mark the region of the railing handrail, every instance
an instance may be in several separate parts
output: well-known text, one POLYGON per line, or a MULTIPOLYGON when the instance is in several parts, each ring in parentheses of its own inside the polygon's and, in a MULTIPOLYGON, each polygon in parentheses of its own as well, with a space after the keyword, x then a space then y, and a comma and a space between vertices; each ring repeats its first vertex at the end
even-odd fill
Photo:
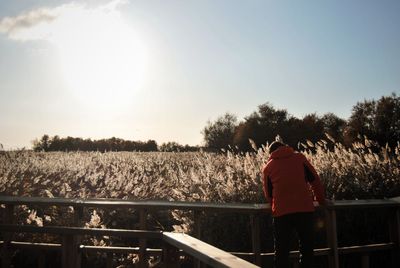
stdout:
POLYGON ((55 198, 43 197, 0 196, 0 204, 21 205, 52 205, 63 206, 86 207, 113 208, 131 208, 153 210, 173 209, 192 210, 210 210, 219 211, 224 210, 242 213, 253 213, 256 211, 269 210, 271 205, 267 204, 227 203, 205 202, 174 201, 156 200, 140 200, 136 201, 132 200, 110 199, 103 198, 91 199, 69 198, 53 197, 55 198))
POLYGON ((162 239, 162 232, 160 231, 135 230, 119 229, 92 228, 75 227, 57 226, 49 226, 43 227, 27 225, 5 224, 0 224, 0 230, 3 232, 30 233, 42 233, 46 234, 69 235, 82 235, 105 236, 114 236, 135 238, 158 239, 162 239))
MULTIPOLYGON (((205 202, 176 201, 154 200, 140 200, 136 201, 132 200, 110 199, 91 199, 69 198, 56 197, 52 198, 47 197, 7 196, 0 196, 0 204, 21 205, 30 205, 49 206, 53 205, 62 206, 85 207, 114 208, 131 208, 151 210, 158 210, 179 209, 184 210, 221 211, 240 213, 248 213, 265 212, 269 213, 271 208, 269 204, 263 203, 227 203, 205 202)), ((342 200, 335 201, 330 205, 325 207, 329 209, 364 208, 383 207, 395 207, 400 206, 400 197, 384 199, 342 200)))

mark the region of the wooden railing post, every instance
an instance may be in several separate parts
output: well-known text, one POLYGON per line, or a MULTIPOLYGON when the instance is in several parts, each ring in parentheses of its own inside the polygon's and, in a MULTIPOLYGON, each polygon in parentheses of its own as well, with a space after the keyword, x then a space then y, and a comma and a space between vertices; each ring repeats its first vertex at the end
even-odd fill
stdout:
MULTIPOLYGON (((3 233, 4 237, 4 242, 1 253, 2 265, 3 268, 7 268, 11 267, 11 257, 10 244, 12 237, 12 233, 3 233)), ((5 204, 4 220, 3 224, 13 224, 14 222, 14 205, 7 204, 6 206, 5 204)))
POLYGON ((325 209, 325 214, 327 230, 327 238, 328 246, 330 249, 330 254, 328 255, 329 261, 329 268, 339 268, 338 246, 337 237, 336 215, 336 211, 333 207, 331 208, 325 209))
MULTIPOLYGON (((76 266, 74 267, 80 268, 81 266, 81 252, 79 248, 80 245, 82 241, 82 237, 81 235, 77 235, 75 236, 74 237, 74 241, 76 249, 76 253, 74 257, 76 258, 75 262, 74 262, 76 266)), ((84 208, 81 206, 75 206, 74 209, 74 226, 77 227, 81 227, 82 225, 83 216, 83 212, 84 208)))
POLYGON ((78 257, 79 253, 78 245, 77 236, 73 235, 63 235, 62 240, 62 268, 73 268, 80 267, 80 258, 78 257))
MULTIPOLYGON (((202 235, 201 234, 201 217, 202 211, 196 210, 193 211, 194 215, 194 219, 195 233, 197 239, 201 240, 202 235)), ((202 265, 201 261, 197 260, 194 260, 195 264, 195 268, 201 268, 205 265, 202 265)))
MULTIPOLYGON (((82 239, 82 235, 62 235, 62 268, 81 268, 81 254, 79 246, 82 239)), ((82 223, 83 213, 83 207, 79 206, 74 206, 73 223, 75 227, 81 227, 82 223)))
POLYGON ((261 254, 260 225, 260 216, 257 212, 256 214, 251 214, 250 217, 251 222, 252 242, 252 247, 254 255, 253 263, 259 266, 261 266, 261 254))
POLYGON ((361 260, 362 265, 360 266, 363 268, 369 268, 370 266, 370 261, 368 253, 367 254, 363 254, 361 260))
POLYGON ((75 206, 74 209, 74 225, 77 227, 81 227, 82 223, 83 215, 83 207, 81 206, 75 206))
POLYGON ((106 268, 113 268, 113 253, 109 252, 107 254, 106 268))
POLYGON ((399 267, 400 265, 400 208, 396 207, 393 211, 389 223, 389 233, 391 242, 393 242, 395 246, 394 247, 391 253, 391 267, 399 267))
POLYGON ((40 250, 38 254, 39 254, 38 259, 38 268, 44 268, 46 267, 45 263, 46 265, 45 256, 45 252, 42 250, 40 250))
MULTIPOLYGON (((147 241, 145 238, 141 238, 140 240, 139 238, 139 267, 142 268, 146 268, 147 266, 147 257, 146 255, 147 241)), ((141 230, 146 230, 147 226, 147 211, 144 209, 140 209, 139 212, 139 225, 141 230)))
POLYGON ((194 217, 194 222, 195 230, 195 234, 197 239, 201 239, 201 213, 203 212, 196 210, 193 211, 194 217))
POLYGON ((163 252, 163 267, 168 268, 178 268, 180 267, 179 258, 179 249, 167 243, 164 243, 163 252))

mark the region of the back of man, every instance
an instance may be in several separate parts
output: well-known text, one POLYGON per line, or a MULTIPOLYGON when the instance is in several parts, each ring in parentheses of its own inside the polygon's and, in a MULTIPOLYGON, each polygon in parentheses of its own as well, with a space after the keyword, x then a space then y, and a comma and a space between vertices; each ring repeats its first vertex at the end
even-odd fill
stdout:
POLYGON ((314 208, 313 201, 315 196, 320 205, 325 203, 324 190, 319 177, 314 168, 309 162, 303 154, 296 152, 290 147, 280 142, 273 142, 270 147, 270 157, 268 161, 264 166, 262 170, 263 188, 266 199, 271 203, 272 213, 274 221, 275 255, 275 264, 277 268, 290 267, 289 258, 290 244, 293 235, 293 231, 297 232, 299 240, 301 256, 301 267, 312 267, 314 232, 314 221, 313 216, 314 208))

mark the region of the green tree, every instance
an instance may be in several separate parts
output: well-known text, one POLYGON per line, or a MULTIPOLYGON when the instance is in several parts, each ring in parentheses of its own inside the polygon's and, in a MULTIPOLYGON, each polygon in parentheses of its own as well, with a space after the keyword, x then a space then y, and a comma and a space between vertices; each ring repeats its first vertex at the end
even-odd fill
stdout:
POLYGON ((324 125, 322 120, 316 113, 312 113, 312 114, 305 115, 301 121, 300 126, 299 128, 292 130, 296 133, 298 142, 299 141, 310 140, 310 141, 315 142, 323 138, 324 136, 324 125))
POLYGON ((213 150, 226 149, 233 144, 233 139, 235 131, 237 124, 237 118, 234 114, 226 113, 225 115, 221 116, 214 122, 208 121, 206 126, 201 133, 203 134, 206 147, 213 150))
POLYGON ((274 141, 276 136, 281 135, 286 143, 287 141, 286 137, 290 136, 290 126, 289 122, 291 122, 292 118, 285 109, 275 109, 270 103, 266 103, 259 106, 257 111, 252 113, 250 116, 246 117, 244 122, 240 123, 236 130, 234 137, 234 144, 239 147, 240 150, 246 151, 251 150, 251 146, 249 142, 249 139, 253 140, 258 147, 265 143, 274 141))
POLYGON ((332 113, 325 113, 327 114, 323 115, 321 119, 323 124, 324 133, 326 133, 336 141, 339 142, 343 142, 343 133, 346 126, 346 120, 343 119, 339 117, 332 113))
POLYGON ((184 146, 176 142, 168 142, 160 145, 159 150, 159 151, 166 152, 177 152, 184 151, 184 146))
POLYGON ((37 140, 37 139, 33 141, 33 150, 36 151, 48 151, 50 146, 50 139, 49 135, 45 134, 45 136, 44 134, 40 140, 37 140))
POLYGON ((346 144, 350 144, 359 138, 365 136, 375 141, 382 145, 388 144, 391 146, 395 146, 400 139, 400 98, 394 92, 391 96, 382 96, 378 101, 372 100, 367 100, 358 103, 353 107, 351 116, 350 117, 344 133, 344 137, 346 144))

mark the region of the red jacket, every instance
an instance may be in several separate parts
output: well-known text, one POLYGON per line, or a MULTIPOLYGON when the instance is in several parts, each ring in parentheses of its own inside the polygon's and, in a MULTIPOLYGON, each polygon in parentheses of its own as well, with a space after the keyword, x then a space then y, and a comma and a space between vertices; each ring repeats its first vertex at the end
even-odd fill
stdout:
POLYGON ((303 154, 296 152, 289 146, 283 146, 274 151, 271 155, 267 163, 263 166, 262 173, 262 178, 264 194, 268 202, 271 203, 272 215, 275 217, 298 212, 310 212, 314 211, 313 201, 315 196, 316 200, 321 204, 325 203, 324 189, 321 183, 320 178, 315 170, 303 154))

